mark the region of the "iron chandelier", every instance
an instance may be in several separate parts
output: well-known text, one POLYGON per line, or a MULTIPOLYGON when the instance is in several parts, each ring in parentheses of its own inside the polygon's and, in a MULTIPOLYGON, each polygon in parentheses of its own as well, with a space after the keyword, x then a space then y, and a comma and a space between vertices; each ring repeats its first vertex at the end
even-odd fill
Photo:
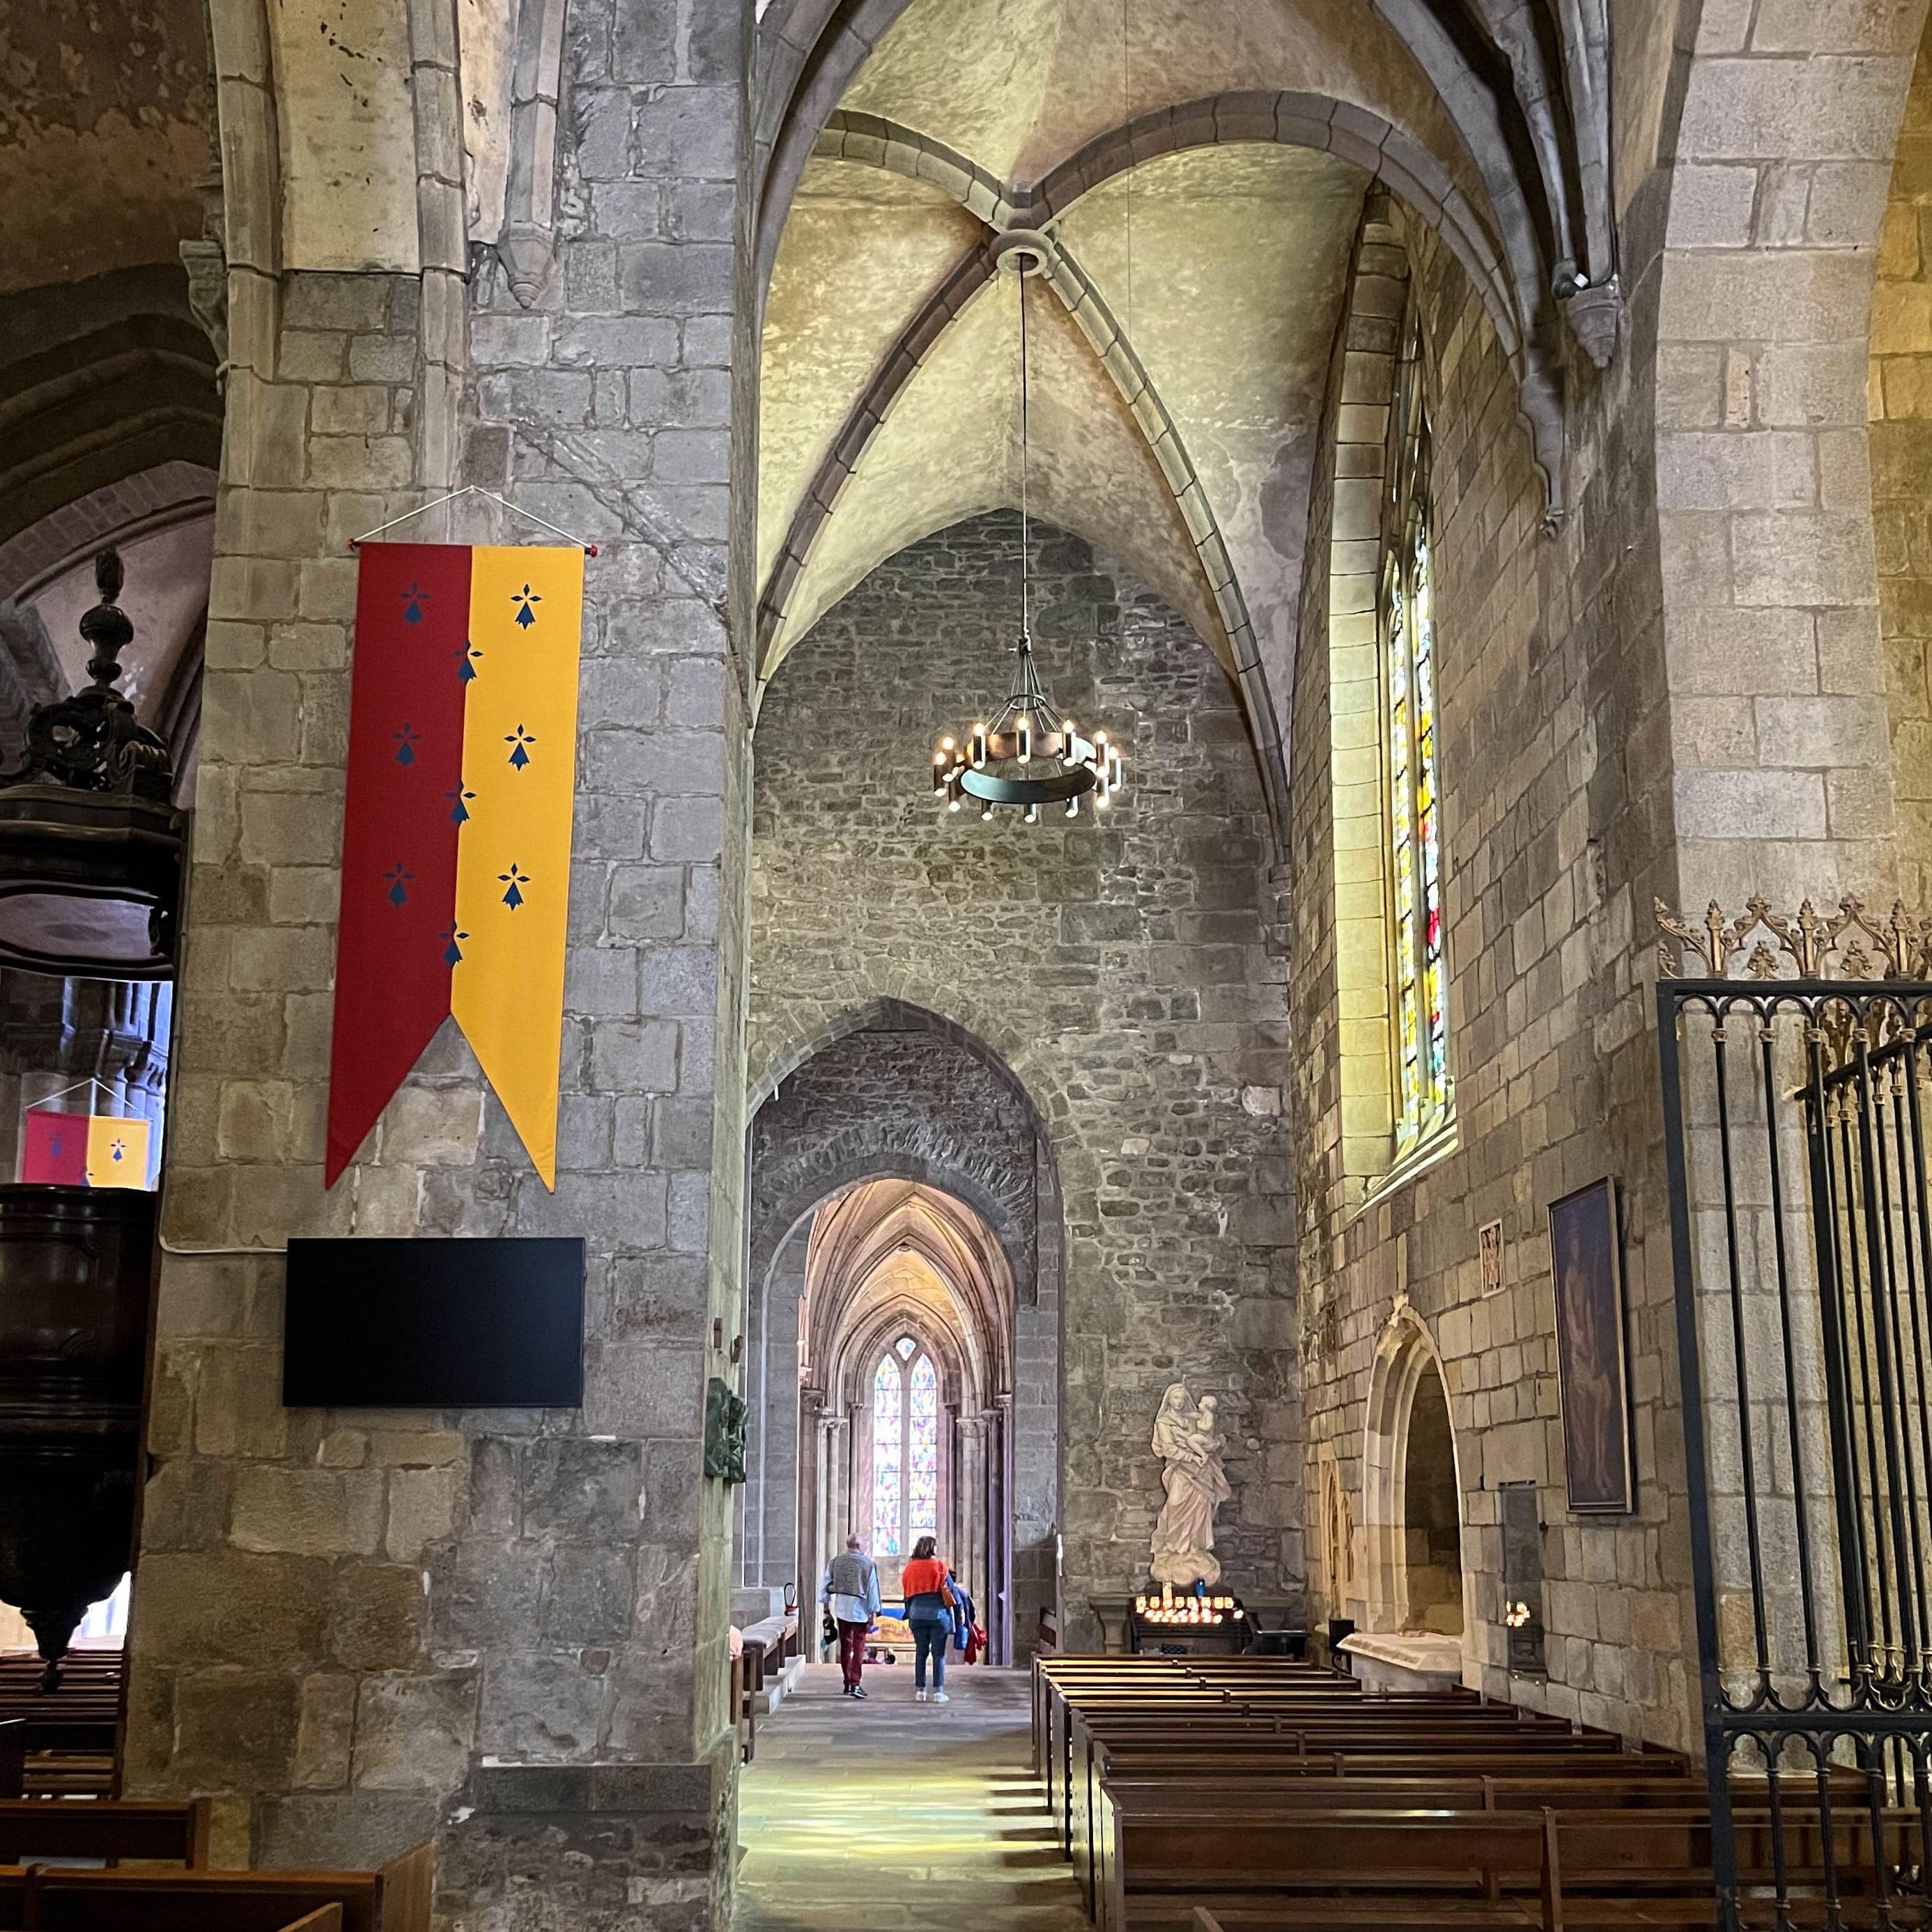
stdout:
POLYGON ((1029 380, 1026 284, 1046 264, 1044 237, 1014 230, 1000 238, 998 265, 1015 270, 1018 278, 1022 496, 1021 616, 1014 685, 1003 706, 989 722, 979 722, 959 736, 944 736, 932 756, 932 790, 950 812, 958 812, 969 798, 978 805, 982 820, 992 820, 998 807, 1019 808, 1027 824, 1037 824, 1044 806, 1064 806, 1065 817, 1077 817, 1082 797, 1094 794, 1096 808, 1105 808, 1124 784, 1120 751, 1103 730, 1087 737, 1055 705, 1041 680, 1030 637, 1030 507, 1028 497, 1029 380))

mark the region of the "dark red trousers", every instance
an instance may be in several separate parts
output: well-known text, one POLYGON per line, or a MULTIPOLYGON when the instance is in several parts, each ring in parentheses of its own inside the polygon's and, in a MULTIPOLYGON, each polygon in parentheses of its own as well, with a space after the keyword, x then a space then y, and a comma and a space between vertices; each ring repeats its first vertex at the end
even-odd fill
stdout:
POLYGON ((868 1623, 848 1622, 837 1619, 839 1641, 839 1660, 844 1685, 848 1690, 860 1687, 868 1623))

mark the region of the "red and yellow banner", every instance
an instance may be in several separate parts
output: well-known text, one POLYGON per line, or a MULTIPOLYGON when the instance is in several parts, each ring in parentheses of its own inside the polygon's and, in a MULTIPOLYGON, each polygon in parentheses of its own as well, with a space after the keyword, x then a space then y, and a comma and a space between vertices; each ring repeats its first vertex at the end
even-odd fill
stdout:
POLYGON ((45 1109, 26 1114, 21 1178, 28 1183, 79 1186, 148 1189, 150 1183, 152 1123, 146 1118, 83 1114, 45 1109))
POLYGON ((383 544, 361 550, 351 710, 326 1179, 332 1186, 445 1018, 453 1013, 546 1185, 554 1187, 584 560, 578 548, 383 544))

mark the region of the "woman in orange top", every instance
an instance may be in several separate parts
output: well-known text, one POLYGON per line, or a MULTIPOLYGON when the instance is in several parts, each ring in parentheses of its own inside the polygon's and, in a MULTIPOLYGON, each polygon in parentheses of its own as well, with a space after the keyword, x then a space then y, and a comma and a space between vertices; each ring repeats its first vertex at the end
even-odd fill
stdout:
POLYGON ((947 1568, 936 1557, 936 1538, 928 1534, 919 1539, 901 1576, 906 1616, 915 1644, 915 1700, 928 1701, 926 1684, 927 1659, 931 1657, 933 1670, 932 1702, 950 1702, 944 1688, 946 1651, 952 1630, 952 1615, 947 1568))

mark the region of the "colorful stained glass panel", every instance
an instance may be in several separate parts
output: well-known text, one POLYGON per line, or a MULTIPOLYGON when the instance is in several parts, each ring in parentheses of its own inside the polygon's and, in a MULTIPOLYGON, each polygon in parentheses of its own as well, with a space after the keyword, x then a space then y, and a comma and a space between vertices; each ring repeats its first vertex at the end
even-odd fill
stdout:
POLYGON ((880 1362, 873 1384, 873 1522, 877 1549, 885 1556, 896 1558, 903 1554, 901 1541, 904 1512, 904 1418, 902 1376, 898 1364, 890 1354, 880 1362))
POLYGON ((1412 334, 1399 401, 1398 466, 1390 502, 1396 540, 1384 574, 1382 631, 1384 649, 1393 1034, 1398 1104, 1397 1150, 1402 1152, 1443 1124, 1449 1114, 1438 770, 1432 561, 1429 525, 1429 437, 1419 399, 1419 359, 1412 334))
POLYGON ((938 1525, 938 1448, 939 1421, 938 1378, 931 1357, 921 1354, 910 1376, 908 1438, 908 1532, 915 1540, 922 1535, 936 1534, 938 1525))

